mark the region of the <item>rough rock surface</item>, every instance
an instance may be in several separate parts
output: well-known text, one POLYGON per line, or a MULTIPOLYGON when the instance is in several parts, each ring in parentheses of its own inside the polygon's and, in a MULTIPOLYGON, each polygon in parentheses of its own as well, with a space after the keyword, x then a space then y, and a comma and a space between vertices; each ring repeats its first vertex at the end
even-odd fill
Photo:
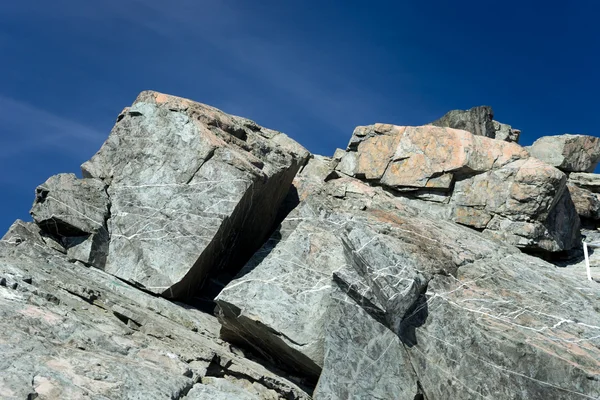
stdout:
POLYGON ((32 217, 45 234, 45 243, 68 255, 71 259, 80 261, 98 268, 104 268, 108 251, 109 236, 106 222, 110 216, 110 204, 105 185, 102 181, 95 179, 79 179, 73 174, 60 174, 50 178, 36 189, 36 197, 31 212, 32 217))
POLYGON ((475 135, 482 136, 505 141, 514 142, 518 142, 520 134, 520 130, 514 129, 510 126, 493 120, 494 114, 492 108, 488 106, 480 106, 465 110, 452 110, 439 119, 430 124, 441 127, 447 127, 456 129, 465 130, 475 135))
POLYGON ((600 160, 600 138, 592 136, 565 134, 564 135, 548 136, 542 137, 535 141, 529 148, 531 155, 549 164, 567 172, 593 172, 600 160))
POLYGON ((579 216, 584 219, 596 220, 600 220, 600 195, 589 190, 578 186, 569 182, 568 187, 569 192, 579 216))
POLYGON ((600 193, 600 174, 590 173, 570 173, 569 176, 569 183, 576 185, 581 188, 586 189, 594 193, 600 193))
POLYGON ((98 269, 86 267, 78 262, 69 262, 65 256, 46 246, 36 225, 17 221, 0 242, 0 394, 3 399, 39 398, 44 399, 180 399, 190 392, 196 393, 206 387, 223 398, 230 398, 231 389, 211 382, 213 378, 226 378, 241 391, 251 387, 250 393, 268 393, 271 397, 257 395, 253 398, 309 399, 309 395, 299 386, 245 357, 243 353, 218 339, 218 324, 214 317, 147 294, 98 269))
POLYGON ((433 219, 407 206, 379 188, 372 188, 349 177, 326 182, 319 192, 310 194, 288 217, 269 242, 216 299, 227 339, 247 343, 269 357, 295 370, 302 369, 307 358, 322 369, 314 398, 364 398, 374 394, 373 382, 383 381, 377 387, 379 398, 411 398, 420 393, 428 399, 487 397, 497 399, 512 399, 517 391, 522 398, 593 398, 600 395, 598 331, 600 315, 594 305, 600 295, 599 288, 562 272, 559 268, 456 224, 433 219), (391 355, 403 371, 401 375, 387 363, 375 362, 391 355), (402 344, 379 329, 380 323, 397 336, 402 344), (314 350, 319 342, 324 356, 314 350))
MULTIPOLYGON (((579 243, 579 213, 589 221, 597 178, 588 174, 565 174, 514 144, 451 128, 378 125, 356 128, 347 150, 339 150, 331 157, 312 155, 284 135, 195 102, 147 91, 121 114, 104 147, 83 167, 84 179, 65 174, 52 177, 37 189, 31 222, 16 221, 0 242, 0 397, 11 399, 372 399, 599 399, 600 391, 600 285, 588 279, 577 248, 560 268, 518 250, 563 251, 579 243), (202 298, 215 308, 216 317, 194 307, 202 298), (185 298, 188 304, 175 302, 173 296, 185 298)), ((587 241, 600 240, 600 232, 587 228, 582 231, 587 241)), ((599 254, 590 251, 595 280, 599 254)), ((511 131, 485 116, 499 133, 511 131)))
POLYGON ((74 201, 88 193, 80 189, 89 186, 102 187, 102 194, 110 199, 110 216, 90 211, 88 225, 100 221, 107 226, 110 239, 102 265, 93 264, 116 276, 154 293, 177 298, 192 296, 208 276, 229 267, 236 272, 268 236, 280 205, 294 176, 309 155, 306 150, 283 134, 259 126, 249 120, 228 115, 214 108, 187 100, 154 92, 142 92, 131 107, 122 112, 108 139, 97 154, 82 166, 85 179, 79 182, 69 175, 69 185, 56 184, 56 180, 64 177, 52 178, 38 189, 39 200, 33 210, 36 221, 58 212, 61 216, 49 219, 88 233, 91 228, 82 225, 81 215, 88 215, 89 207, 97 207, 94 202, 74 201), (50 205, 43 196, 50 189, 50 205), (75 198, 72 205, 60 200, 75 198))
POLYGON ((524 249, 553 252, 571 249, 579 241, 579 221, 566 187, 566 177, 563 172, 530 156, 526 150, 517 144, 474 135, 466 131, 432 126, 406 127, 382 124, 356 128, 345 155, 341 156, 336 171, 383 186, 404 195, 413 206, 429 211, 439 216, 480 230, 524 249))

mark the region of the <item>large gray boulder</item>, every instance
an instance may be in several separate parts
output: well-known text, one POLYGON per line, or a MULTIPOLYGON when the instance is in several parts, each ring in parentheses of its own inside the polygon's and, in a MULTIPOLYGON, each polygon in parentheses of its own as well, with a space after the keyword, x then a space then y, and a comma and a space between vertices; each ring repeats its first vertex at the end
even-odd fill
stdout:
POLYGON ((494 139, 512 142, 518 142, 520 134, 520 130, 514 129, 510 126, 493 120, 494 114, 492 108, 488 106, 479 106, 466 110, 452 110, 439 119, 430 124, 441 127, 447 127, 456 129, 465 130, 475 135, 488 137, 494 139))
POLYGON ((524 249, 533 251, 556 252, 570 249, 579 243, 579 220, 566 187, 567 176, 559 170, 530 156, 526 150, 517 144, 475 135, 463 130, 433 126, 407 127, 383 124, 356 128, 344 155, 338 154, 339 162, 335 169, 340 173, 388 188, 413 206, 436 215, 482 231, 524 249))
MULTIPOLYGON (((70 175, 67 183, 62 176, 52 178, 38 189, 40 199, 32 211, 36 220, 45 227, 60 222, 62 236, 68 228, 87 234, 95 222, 106 225, 110 239, 103 262, 94 264, 109 273, 154 293, 169 297, 191 297, 211 274, 235 274, 268 237, 280 206, 296 173, 308 157, 308 152, 284 134, 261 127, 246 119, 228 115, 214 108, 187 100, 154 92, 142 92, 132 106, 121 113, 109 137, 97 154, 82 166, 84 179, 79 181, 70 175), (103 201, 110 203, 110 215, 89 199, 85 187, 95 188, 102 188, 103 201), (52 186, 48 196, 44 197, 50 182, 52 186), (64 199, 75 199, 71 204, 64 199)), ((90 242, 76 241, 65 247, 90 248, 90 242)))
POLYGON ((593 172, 600 160, 600 138, 592 136, 583 135, 563 134, 565 135, 548 136, 542 137, 535 141, 529 148, 531 155, 541 160, 566 172, 593 172))
POLYGON ((259 353, 298 373, 303 370, 312 376, 316 367, 322 369, 314 396, 318 399, 369 398, 375 393, 381 398, 413 398, 418 394, 428 399, 469 398, 478 394, 496 399, 512 399, 517 392, 521 398, 550 398, 571 399, 600 395, 600 380, 596 380, 600 315, 592 306, 600 297, 600 289, 580 276, 566 274, 560 269, 539 259, 520 253, 518 249, 460 225, 432 217, 425 212, 410 207, 381 188, 371 187, 354 178, 330 179, 310 194, 289 215, 268 243, 216 299, 224 339, 251 346, 259 353))

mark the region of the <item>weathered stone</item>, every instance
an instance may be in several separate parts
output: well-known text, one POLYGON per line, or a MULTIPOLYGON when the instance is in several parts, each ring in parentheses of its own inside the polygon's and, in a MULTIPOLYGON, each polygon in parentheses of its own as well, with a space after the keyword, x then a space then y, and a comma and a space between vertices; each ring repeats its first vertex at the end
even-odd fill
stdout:
POLYGON ((594 220, 600 220, 600 194, 591 191, 583 188, 571 183, 568 183, 567 187, 576 209, 579 216, 583 218, 594 220))
POLYGON ((70 258, 103 269, 108 251, 108 245, 109 237, 106 222, 110 215, 110 204, 105 185, 102 181, 95 179, 79 179, 73 174, 60 174, 50 178, 36 189, 36 198, 30 213, 34 220, 45 233, 44 241, 59 252, 68 253, 70 258))
POLYGON ((109 215, 108 207, 109 203, 108 195, 105 190, 106 186, 102 181, 95 179, 79 179, 73 174, 60 174, 50 178, 36 189, 36 197, 31 213, 34 220, 44 231, 57 237, 79 236, 94 233, 105 227, 105 222, 109 215))
POLYGON ((513 129, 510 125, 505 124, 495 121, 493 121, 495 132, 495 139, 518 143, 519 138, 521 133, 521 131, 517 129, 513 129))
POLYGON ((111 217, 108 222, 110 245, 105 267, 106 271, 155 293, 170 297, 192 296, 210 273, 229 268, 236 272, 266 238, 282 201, 294 176, 309 154, 306 150, 283 134, 260 127, 250 120, 228 115, 214 108, 187 100, 154 92, 143 92, 131 107, 120 116, 108 139, 97 154, 82 166, 84 176, 101 180, 107 185, 111 203, 111 217))
POLYGON ((214 317, 145 293, 100 270, 67 261, 67 257, 46 246, 35 224, 17 221, 0 242, 0 290, 0 397, 9 399, 18 398, 79 399, 83 398, 106 399, 162 399, 183 398, 197 381, 201 381, 222 391, 224 386, 212 381, 214 374, 224 378, 235 377, 227 387, 237 386, 239 392, 251 389, 250 393, 269 394, 273 397, 261 398, 310 399, 309 395, 297 385, 230 349, 229 345, 217 339, 218 323, 214 317))
POLYGON ((563 134, 565 135, 548 136, 542 137, 535 141, 529 149, 532 156, 560 169, 567 172, 593 172, 600 160, 600 138, 591 136, 581 135, 563 134))
POLYGON ((475 135, 488 137, 494 139, 512 142, 518 142, 520 130, 514 129, 509 125, 503 124, 493 120, 494 115, 491 107, 487 106, 480 106, 465 110, 452 110, 439 119, 431 123, 431 125, 463 130, 467 131, 475 135))
MULTIPOLYGON (((391 155, 380 154, 389 164, 381 179, 381 183, 392 188, 410 187, 419 188, 434 188, 449 189, 455 175, 483 172, 501 167, 513 161, 528 157, 527 152, 518 145, 473 135, 468 132, 449 128, 442 128, 431 126, 406 127, 401 131, 399 140, 391 155)), ((359 158, 361 149, 359 145, 359 158)))
POLYGON ((287 218, 270 243, 223 292, 217 299, 226 339, 245 341, 268 357, 297 370, 303 368, 300 354, 310 357, 316 347, 302 346, 302 339, 311 338, 311 344, 321 343, 324 356, 320 378, 315 398, 365 398, 375 394, 385 398, 421 395, 428 399, 465 398, 479 394, 490 398, 512 399, 517 392, 524 398, 575 398, 600 395, 597 366, 599 313, 592 306, 600 297, 599 290, 543 261, 520 253, 517 249, 450 222, 429 218, 427 213, 408 208, 401 199, 352 179, 342 178, 330 181, 308 196, 287 218), (328 270, 343 256, 345 260, 338 269, 328 270), (336 186, 344 186, 345 197, 330 195, 341 191, 336 186), (237 313, 227 312, 226 307, 235 307, 237 313), (329 310, 325 318, 321 317, 322 308, 329 310), (574 298, 574 304, 564 302, 565 298, 574 298), (341 302, 338 290, 346 293, 341 302))
POLYGON ((594 193, 600 193, 600 174, 588 173, 570 173, 568 179, 569 183, 573 184, 577 186, 590 191, 594 193))
POLYGON ((417 380, 400 339, 386 327, 375 320, 349 297, 338 289, 333 291, 331 304, 328 311, 324 345, 326 349, 323 370, 313 396, 315 400, 324 399, 414 399, 420 391, 417 380))
POLYGON ((579 239, 578 233, 579 223, 576 213, 568 198, 563 199, 566 185, 566 175, 550 165, 531 157, 527 151, 517 144, 475 135, 463 130, 433 126, 413 127, 396 127, 392 125, 377 124, 357 128, 345 155, 337 154, 341 161, 336 168, 339 172, 391 189, 399 196, 405 197, 407 203, 442 218, 448 219, 487 232, 522 248, 534 251, 556 252, 566 250, 578 245, 579 239), (497 232, 500 227, 505 231, 497 232))
POLYGON ((431 125, 468 131, 474 135, 483 136, 491 138, 495 138, 495 130, 493 122, 493 116, 494 116, 492 108, 488 106, 479 106, 466 110, 454 110, 450 111, 441 118, 431 123, 431 125))

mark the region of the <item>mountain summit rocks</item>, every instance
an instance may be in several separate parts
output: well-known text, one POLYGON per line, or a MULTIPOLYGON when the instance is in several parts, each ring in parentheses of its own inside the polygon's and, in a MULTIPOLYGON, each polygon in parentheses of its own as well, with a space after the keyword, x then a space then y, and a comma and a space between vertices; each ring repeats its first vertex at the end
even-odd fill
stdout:
POLYGON ((518 131, 495 121, 489 106, 451 112, 433 124, 418 127, 377 124, 356 128, 345 151, 339 148, 332 157, 313 155, 284 134, 202 104, 149 90, 141 93, 131 107, 124 108, 103 147, 82 167, 83 179, 67 173, 51 177, 36 189, 31 222, 16 221, 0 242, 0 392, 4 398, 77 399, 320 399, 592 399, 600 396, 600 285, 587 279, 577 260, 562 269, 536 256, 551 258, 576 253, 581 243, 580 216, 588 230, 600 220, 600 179, 587 171, 596 163, 594 137, 541 139, 529 150, 517 144, 518 131))
POLYGON ((490 235, 524 249, 553 252, 567 250, 576 245, 579 239, 579 220, 566 187, 567 176, 557 169, 531 156, 526 150, 517 144, 472 134, 468 131, 432 126, 410 127, 377 124, 356 128, 345 153, 338 153, 340 160, 336 171, 390 189, 414 206, 446 219, 481 230, 490 235))
POLYGON ((513 129, 510 125, 503 124, 494 120, 494 114, 492 108, 488 106, 480 106, 465 110, 452 110, 439 119, 430 124, 441 127, 448 127, 467 131, 475 135, 488 137, 490 138, 512 142, 518 142, 521 131, 517 129, 513 129))
MULTIPOLYGON (((243 263, 266 239, 279 207, 295 174, 308 157, 308 151, 281 133, 261 127, 249 120, 228 115, 214 108, 187 100, 154 92, 142 92, 132 106, 121 113, 108 139, 96 155, 82 166, 84 178, 81 188, 87 182, 98 182, 105 186, 110 204, 110 218, 106 221, 110 236, 110 244, 103 270, 154 293, 176 298, 189 297, 204 282, 209 274, 243 263)), ((63 211, 73 219, 86 214, 86 209, 75 206, 63 211)), ((47 209, 52 203, 37 204, 35 210, 47 209)))

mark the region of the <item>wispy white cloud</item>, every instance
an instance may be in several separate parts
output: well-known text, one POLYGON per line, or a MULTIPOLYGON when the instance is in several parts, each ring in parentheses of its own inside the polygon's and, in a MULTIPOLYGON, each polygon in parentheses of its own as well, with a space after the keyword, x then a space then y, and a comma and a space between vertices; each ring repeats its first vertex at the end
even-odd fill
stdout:
POLYGON ((76 155, 91 148, 98 147, 108 135, 78 122, 52 113, 37 107, 0 94, 0 158, 13 157, 23 153, 42 148, 76 155))

